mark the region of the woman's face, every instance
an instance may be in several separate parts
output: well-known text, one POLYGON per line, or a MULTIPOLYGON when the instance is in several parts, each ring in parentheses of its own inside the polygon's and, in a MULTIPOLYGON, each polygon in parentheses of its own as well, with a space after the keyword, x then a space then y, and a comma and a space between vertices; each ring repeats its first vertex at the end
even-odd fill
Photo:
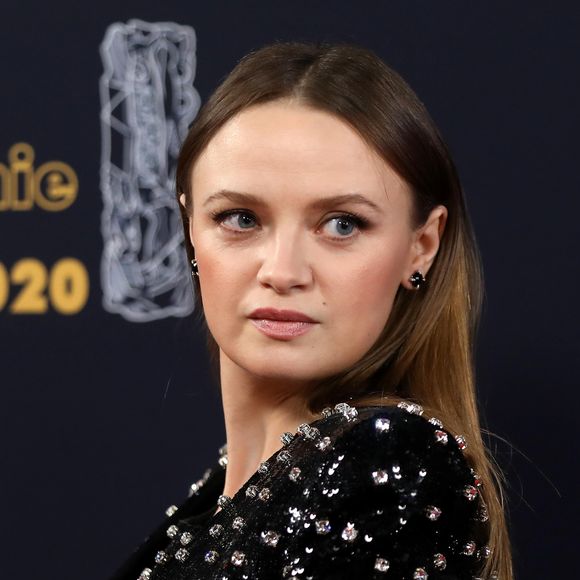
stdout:
POLYGON ((407 279, 422 263, 414 262, 414 233, 410 226, 411 197, 407 186, 383 160, 378 157, 350 126, 328 113, 286 101, 276 101, 246 109, 219 129, 195 164, 192 174, 193 208, 190 234, 198 265, 201 292, 207 324, 220 349, 221 362, 227 361, 252 376, 302 384, 334 374, 358 361, 378 338, 389 316, 397 289, 401 284, 413 291, 407 279), (298 311, 316 322, 272 322, 265 313, 252 320, 252 312, 261 308, 298 311))

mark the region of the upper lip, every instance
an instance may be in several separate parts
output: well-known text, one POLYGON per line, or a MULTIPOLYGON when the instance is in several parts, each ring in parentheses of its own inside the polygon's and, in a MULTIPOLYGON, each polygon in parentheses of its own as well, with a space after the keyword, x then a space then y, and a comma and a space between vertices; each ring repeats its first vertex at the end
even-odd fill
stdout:
POLYGON ((249 315, 249 318, 260 319, 266 319, 282 321, 292 321, 317 322, 317 321, 298 311, 290 310, 280 310, 272 308, 258 308, 249 315))

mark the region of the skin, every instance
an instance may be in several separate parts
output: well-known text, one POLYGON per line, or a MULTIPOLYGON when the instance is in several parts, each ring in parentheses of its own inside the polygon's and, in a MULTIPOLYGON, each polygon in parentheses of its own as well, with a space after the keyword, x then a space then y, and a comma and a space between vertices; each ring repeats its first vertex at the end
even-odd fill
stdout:
POLYGON ((193 214, 190 224, 190 238, 195 249, 206 322, 220 348, 220 375, 229 459, 223 493, 232 497, 264 461, 281 447, 280 434, 317 418, 306 409, 306 394, 314 381, 349 367, 369 350, 387 322, 399 285, 416 292, 408 279, 418 269, 425 277, 436 255, 447 216, 446 207, 437 205, 421 228, 413 230, 410 223, 411 195, 407 185, 342 119, 291 100, 281 100, 247 108, 219 129, 192 169, 193 214), (307 334, 288 340, 275 339, 262 334, 247 318, 258 306, 301 311, 317 321, 307 334), (324 208, 311 207, 313 202, 348 193, 359 193, 377 207, 351 202, 335 202, 324 208), (207 200, 220 189, 253 194, 260 201, 219 199, 207 200), (360 214, 370 222, 361 230, 344 212, 360 214), (212 212, 239 210, 218 223, 212 217, 212 212))

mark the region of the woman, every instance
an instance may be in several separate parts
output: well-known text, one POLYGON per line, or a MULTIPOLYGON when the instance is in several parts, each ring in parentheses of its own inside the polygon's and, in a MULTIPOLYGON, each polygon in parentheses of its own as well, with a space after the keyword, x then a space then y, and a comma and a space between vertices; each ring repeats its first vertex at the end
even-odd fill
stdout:
POLYGON ((415 579, 512 578, 510 551, 501 493, 501 478, 482 442, 474 385, 473 348, 482 295, 480 261, 454 163, 431 118, 409 86, 371 51, 351 45, 276 43, 245 56, 201 109, 181 149, 177 173, 177 193, 200 313, 208 331, 208 347, 219 374, 227 438, 217 463, 192 485, 188 499, 167 510, 167 517, 118 572, 114 579, 273 578, 404 578, 415 579))

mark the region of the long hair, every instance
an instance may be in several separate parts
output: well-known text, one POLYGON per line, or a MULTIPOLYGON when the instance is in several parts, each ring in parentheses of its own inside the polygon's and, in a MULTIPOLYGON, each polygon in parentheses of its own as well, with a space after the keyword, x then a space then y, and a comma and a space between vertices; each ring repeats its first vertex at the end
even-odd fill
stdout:
MULTIPOLYGON (((189 220, 193 210, 191 183, 191 173, 196 160, 217 131, 233 116, 250 106, 282 99, 289 99, 334 115, 349 124, 407 184, 412 194, 412 223, 415 228, 423 224, 434 207, 440 203, 448 209, 448 216, 437 255, 427 275, 427 283, 418 291, 410 291, 400 286, 387 322, 376 342, 360 360, 338 374, 321 380, 311 392, 308 405, 313 412, 349 398, 359 404, 393 404, 402 400, 417 402, 429 413, 440 418, 447 429, 466 438, 468 445, 465 451, 475 471, 482 479, 481 497, 487 509, 490 555, 482 565, 481 578, 513 579, 512 561, 503 494, 504 476, 483 442, 475 388, 474 349, 483 299, 483 277, 480 257, 456 168, 447 147, 424 105, 404 80, 371 50, 356 45, 300 42, 278 42, 246 54, 200 110, 181 149, 176 176, 176 195, 185 194, 186 207, 178 203, 183 221, 186 249, 190 260, 194 257, 189 235, 189 220)), ((219 349, 205 323, 208 347, 214 370, 219 361, 219 349)), ((194 277, 196 305, 201 321, 205 322, 198 278, 194 277)))

